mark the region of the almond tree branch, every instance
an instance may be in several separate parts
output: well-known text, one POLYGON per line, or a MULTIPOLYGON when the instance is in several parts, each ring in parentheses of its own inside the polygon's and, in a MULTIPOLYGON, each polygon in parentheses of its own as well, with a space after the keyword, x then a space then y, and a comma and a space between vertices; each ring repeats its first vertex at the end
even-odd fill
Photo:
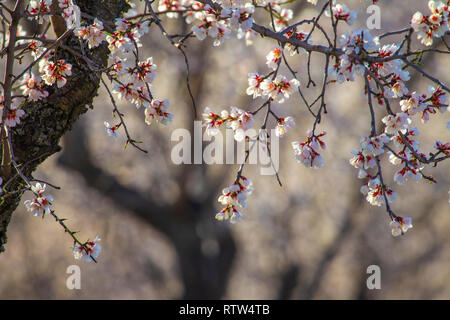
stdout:
MULTIPOLYGON (((3 135, 2 145, 9 146, 8 139, 14 152, 10 162, 10 170, 12 165, 17 169, 19 163, 21 172, 29 181, 33 179, 32 172, 49 156, 60 150, 59 140, 72 126, 78 120, 79 116, 88 110, 87 106, 91 105, 99 87, 99 79, 90 71, 89 66, 85 61, 64 50, 57 50, 56 58, 65 60, 72 65, 72 76, 68 78, 65 86, 61 88, 54 86, 45 88, 49 94, 47 98, 36 102, 25 102, 19 107, 27 112, 21 119, 21 123, 9 129, 8 135, 3 135)), ((7 228, 14 211, 19 204, 24 191, 22 179, 12 179, 4 192, 10 195, 0 201, 0 252, 5 250, 4 245, 7 241, 7 228)), ((82 11, 93 16, 98 16, 108 20, 113 20, 130 7, 125 0, 113 0, 109 1, 93 0, 80 0, 76 2, 82 11)), ((106 43, 89 52, 90 59, 97 65, 105 67, 108 59, 109 51, 106 43)), ((80 46, 78 38, 69 33, 65 38, 61 39, 61 44, 76 50, 80 46)), ((10 90, 12 82, 12 64, 11 67, 5 68, 7 81, 3 83, 5 89, 10 90)), ((15 40, 11 39, 8 55, 14 57, 15 40)), ((3 152, 9 151, 6 147, 2 147, 3 152)), ((9 99, 7 106, 11 103, 9 99)), ((10 34, 15 35, 16 31, 10 34)), ((5 107, 5 112, 9 109, 5 107)))

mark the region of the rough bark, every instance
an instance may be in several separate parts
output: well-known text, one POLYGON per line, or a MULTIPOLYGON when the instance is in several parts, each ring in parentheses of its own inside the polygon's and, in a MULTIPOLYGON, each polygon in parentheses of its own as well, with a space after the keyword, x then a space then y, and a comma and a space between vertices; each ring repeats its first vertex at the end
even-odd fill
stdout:
MULTIPOLYGON (((85 61, 74 56, 58 47, 56 54, 58 59, 64 59, 72 65, 72 75, 68 80, 66 85, 62 88, 48 87, 49 96, 44 100, 33 103, 25 103, 22 107, 27 113, 21 120, 21 124, 11 129, 11 136, 16 162, 21 165, 23 173, 28 177, 32 178, 33 171, 48 157, 61 149, 58 144, 61 137, 68 131, 81 115, 87 111, 97 93, 99 86, 99 80, 89 69, 85 61)), ((80 7, 81 11, 104 20, 112 20, 120 15, 120 13, 128 8, 127 2, 123 0, 85 0, 76 2, 80 7)), ((20 201, 23 192, 17 192, 6 198, 0 205, 0 253, 5 250, 4 246, 7 241, 7 228, 13 213, 20 201)), ((106 66, 108 54, 107 44, 93 50, 86 51, 90 59, 100 66, 106 66)), ((78 51, 80 46, 79 40, 73 35, 71 35, 63 41, 64 45, 78 51)), ((7 191, 18 190, 23 183, 20 178, 16 177, 13 182, 8 185, 7 191)), ((4 177, 5 182, 10 177, 4 177)), ((16 171, 12 170, 13 176, 16 171)))

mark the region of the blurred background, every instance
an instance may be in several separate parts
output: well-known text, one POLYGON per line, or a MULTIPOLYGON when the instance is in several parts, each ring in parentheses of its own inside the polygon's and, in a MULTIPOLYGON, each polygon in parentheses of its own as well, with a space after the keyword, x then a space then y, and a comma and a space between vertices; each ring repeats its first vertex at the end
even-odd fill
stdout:
MULTIPOLYGON (((35 173, 35 177, 60 186, 61 190, 49 189, 55 199, 54 208, 59 216, 68 219, 67 224, 79 232, 80 239, 100 237, 103 249, 97 265, 77 261, 72 258, 70 237, 50 218, 40 219, 32 217, 21 204, 13 216, 9 229, 6 252, 0 255, 0 299, 174 299, 178 298, 237 299, 450 299, 450 219, 448 203, 449 165, 447 161, 425 171, 439 181, 433 186, 424 181, 400 186, 393 182, 393 167, 383 155, 383 166, 387 181, 399 195, 392 208, 399 216, 412 216, 414 227, 404 237, 394 238, 391 234, 388 216, 383 207, 371 207, 359 191, 362 181, 357 179, 357 170, 349 165, 350 152, 358 147, 360 137, 370 133, 368 107, 362 96, 363 81, 329 86, 327 93, 327 112, 318 128, 328 132, 324 139, 328 148, 323 154, 325 166, 316 172, 295 162, 290 142, 303 139, 314 121, 297 94, 283 104, 274 106, 278 115, 295 117, 296 125, 280 142, 280 177, 284 187, 279 186, 274 176, 261 176, 257 165, 245 166, 244 175, 253 179, 255 191, 249 198, 244 220, 236 225, 215 221, 214 216, 220 208, 217 199, 222 189, 234 181, 239 165, 173 165, 170 159, 171 133, 178 128, 191 128, 194 118, 185 82, 186 68, 178 49, 171 47, 155 26, 149 35, 145 37, 142 58, 152 56, 158 68, 153 90, 157 97, 171 100, 170 111, 175 114, 174 122, 165 127, 155 123, 150 126, 145 125, 143 110, 124 103, 119 104, 132 135, 150 153, 144 154, 131 147, 124 150, 124 137, 115 140, 107 136, 102 122, 115 123, 106 90, 100 90, 93 109, 83 116, 61 143, 63 150, 46 161, 35 173), (81 266, 81 290, 66 289, 67 267, 74 264, 81 266), (373 264, 381 267, 381 290, 368 290, 366 284, 368 266, 373 264)), ((233 36, 219 47, 213 47, 210 37, 201 42, 194 38, 188 40, 186 49, 191 69, 191 85, 200 113, 207 105, 216 112, 234 106, 252 111, 262 103, 261 99, 254 101, 245 94, 248 72, 268 73, 265 56, 276 44, 273 40, 257 37, 253 47, 233 36)), ((424 0, 399 1, 381 1, 381 30, 373 30, 374 35, 407 27, 415 11, 429 12, 424 0)), ((445 122, 450 120, 448 114, 433 116, 426 126, 418 122, 420 147, 424 153, 430 152, 435 139, 449 141, 445 122)), ((424 61, 427 72, 449 84, 450 58, 431 54, 424 61)), ((299 72, 307 99, 311 102, 319 93, 320 87, 306 89, 306 54, 287 58, 293 68, 299 72)), ((319 7, 313 7, 302 0, 290 4, 296 21, 317 15, 319 7)), ((366 8, 371 2, 341 1, 358 12, 358 23, 351 28, 363 28, 367 17, 366 8)), ((324 56, 312 54, 312 76, 318 85, 322 81, 324 56)), ((426 92, 429 82, 414 74, 408 85, 410 91, 426 92)), ((190 29, 181 21, 163 19, 170 33, 179 33, 190 29)), ((378 120, 386 114, 382 107, 375 112, 378 120)), ((330 31, 328 18, 322 18, 322 25, 330 31)), ((390 37, 389 42, 400 42, 402 37, 390 37)), ((279 72, 291 78, 288 70, 284 67, 279 72)), ((262 23, 268 17, 258 16, 255 21, 262 23)), ((322 38, 314 38, 315 43, 324 43, 322 38)), ((259 115, 255 127, 263 120, 259 115)))

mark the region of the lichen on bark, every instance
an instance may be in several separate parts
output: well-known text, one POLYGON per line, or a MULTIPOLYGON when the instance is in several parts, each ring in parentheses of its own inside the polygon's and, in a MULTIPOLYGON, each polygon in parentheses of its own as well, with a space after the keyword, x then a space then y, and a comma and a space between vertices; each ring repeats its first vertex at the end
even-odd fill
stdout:
MULTIPOLYGON (((27 114, 21 118, 21 123, 10 130, 11 138, 16 162, 21 165, 21 170, 27 177, 32 178, 33 171, 47 158, 60 150, 59 140, 72 126, 79 117, 88 110, 88 106, 92 106, 93 100, 100 85, 100 80, 90 69, 86 62, 82 59, 61 48, 57 48, 54 58, 65 59, 67 63, 72 64, 72 76, 68 78, 66 85, 60 89, 55 86, 46 88, 50 95, 45 99, 35 102, 26 102, 21 107, 27 114)), ((82 12, 105 21, 112 21, 129 8, 126 0, 78 0, 77 4, 82 12)), ((4 246, 7 241, 7 228, 13 213, 20 202, 23 191, 8 195, 0 205, 0 252, 6 250, 4 246)), ((100 47, 93 50, 84 49, 90 60, 94 61, 99 67, 106 67, 109 53, 107 46, 104 42, 100 47)), ((61 43, 73 50, 80 52, 80 42, 75 35, 70 35, 61 43)), ((7 187, 8 192, 17 190, 25 183, 17 176, 7 187)), ((12 176, 16 174, 15 170, 11 170, 12 176)), ((5 182, 12 177, 4 177, 5 182)))

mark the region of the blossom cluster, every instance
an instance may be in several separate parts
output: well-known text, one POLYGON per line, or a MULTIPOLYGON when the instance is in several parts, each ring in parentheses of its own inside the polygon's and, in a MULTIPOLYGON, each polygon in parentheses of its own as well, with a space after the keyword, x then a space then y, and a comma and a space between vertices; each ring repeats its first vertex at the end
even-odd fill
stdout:
MULTIPOLYGON (((71 71, 72 66, 63 59, 52 61, 47 53, 39 62, 39 70, 40 76, 32 72, 26 74, 22 80, 19 88, 22 92, 22 96, 12 99, 8 114, 7 116, 6 125, 13 127, 20 123, 20 118, 25 115, 25 110, 21 109, 20 106, 25 100, 35 102, 47 97, 49 94, 45 87, 45 85, 51 86, 55 84, 59 88, 63 87, 67 82, 67 78, 71 76, 72 72, 71 71)), ((0 95, 0 107, 3 108, 3 94, 0 95)), ((31 52, 34 54, 38 54, 42 49, 38 48, 31 52)))
MULTIPOLYGON (((21 117, 25 115, 25 111, 19 108, 22 99, 16 98, 12 98, 8 114, 6 116, 5 122, 6 126, 11 127, 13 127, 17 125, 15 124, 20 124, 20 121, 21 117)), ((4 94, 0 89, 0 109, 4 109, 4 94)))
POLYGON ((242 6, 235 6, 223 7, 220 13, 217 12, 208 5, 205 6, 206 11, 198 12, 193 16, 195 20, 193 22, 192 31, 199 40, 203 40, 208 36, 214 39, 213 46, 219 46, 225 40, 230 38, 232 30, 235 30, 240 33, 245 33, 251 29, 253 22, 252 15, 254 11, 254 5, 247 3, 242 6))
POLYGON ((168 112, 167 111, 169 107, 169 101, 166 99, 162 101, 161 100, 153 99, 149 105, 145 108, 145 122, 149 125, 151 124, 153 120, 155 120, 162 124, 166 125, 170 122, 171 122, 173 118, 173 114, 172 114, 168 112))
POLYGON ((384 145, 390 141, 390 138, 384 133, 380 135, 369 137, 366 136, 361 138, 360 143, 361 147, 357 150, 353 150, 352 152, 354 156, 350 160, 350 164, 356 168, 359 169, 358 178, 363 179, 368 178, 370 180, 361 187, 361 192, 366 195, 366 199, 371 205, 380 206, 382 205, 385 195, 389 202, 393 202, 397 195, 389 187, 382 185, 380 179, 378 178, 378 174, 374 175, 369 174, 367 170, 377 166, 377 160, 376 158, 385 152, 384 145))
POLYGON ((285 117, 281 117, 277 119, 277 125, 275 129, 275 132, 276 136, 280 137, 284 136, 287 132, 288 128, 293 128, 295 125, 295 121, 293 117, 289 116, 285 117))
MULTIPOLYGON (((54 0, 29 0, 26 8, 26 12, 30 20, 37 20, 38 23, 41 24, 48 21, 52 10, 51 9, 54 0)), ((72 0, 58 0, 58 6, 62 11, 62 16, 66 22, 67 28, 72 29, 79 26, 80 20, 80 8, 74 4, 72 0)))
POLYGON ((352 153, 354 155, 352 159, 350 159, 350 164, 356 168, 360 169, 359 177, 365 177, 366 173, 362 171, 372 168, 376 166, 375 157, 380 155, 384 153, 384 144, 389 142, 390 138, 385 134, 381 134, 381 135, 370 137, 365 136, 361 138, 360 143, 361 147, 357 150, 353 150, 352 153))
POLYGON ((254 121, 252 114, 234 106, 230 106, 230 111, 222 110, 220 114, 212 112, 210 108, 206 107, 202 116, 204 121, 203 126, 206 127, 206 133, 209 135, 215 135, 218 133, 218 129, 224 124, 229 128, 233 129, 234 133, 234 137, 236 141, 243 141, 246 137, 246 131, 252 127, 254 121))
POLYGON ((282 7, 278 4, 274 2, 275 3, 271 3, 272 9, 274 11, 276 15, 274 18, 274 23, 275 29, 276 31, 280 31, 285 28, 289 26, 289 22, 293 17, 293 13, 292 9, 284 8, 280 8, 282 7))
POLYGON ((74 29, 80 27, 80 20, 81 12, 79 7, 75 4, 73 0, 58 0, 58 4, 59 8, 63 10, 62 15, 63 18, 65 19, 66 25, 68 29, 74 29))
POLYGON ((48 14, 51 10, 52 0, 30 0, 27 5, 26 8, 27 14, 29 15, 29 19, 34 20, 38 20, 39 25, 40 24, 44 23, 44 21, 48 20, 49 15, 48 14))
POLYGON ((433 43, 433 38, 439 38, 445 35, 446 32, 449 31, 450 22, 450 18, 449 14, 450 10, 450 0, 438 1, 432 0, 428 2, 428 6, 430 11, 430 15, 425 15, 419 11, 414 14, 411 20, 411 26, 417 34, 417 38, 426 46, 431 46, 433 43))
POLYGON ((23 95, 27 96, 29 100, 33 101, 35 102, 44 98, 48 97, 48 93, 44 88, 44 86, 40 77, 34 74, 30 74, 32 75, 26 75, 22 82, 22 87, 21 87, 23 95))
MULTIPOLYGON (((353 25, 356 20, 357 16, 357 12, 353 10, 351 10, 344 4, 340 4, 335 1, 337 0, 333 0, 332 3, 332 8, 331 10, 334 17, 337 21, 341 20, 346 22, 349 26, 353 25)), ((330 9, 326 9, 325 13, 329 18, 331 15, 330 9)))
POLYGON ((300 86, 300 82, 295 78, 290 80, 282 75, 278 75, 274 78, 267 76, 263 76, 256 72, 248 74, 248 82, 249 86, 246 91, 248 95, 252 95, 253 98, 262 97, 267 97, 271 98, 274 102, 282 103, 291 96, 295 89, 300 86))
POLYGON ((120 124, 111 126, 106 120, 104 123, 105 129, 109 136, 113 137, 117 139, 118 137, 117 129, 120 127, 120 124))
MULTIPOLYGON (((126 18, 117 18, 115 21, 115 30, 113 33, 106 35, 106 41, 109 43, 108 47, 113 55, 125 55, 134 51, 138 48, 142 46, 141 37, 149 31, 148 21, 141 23, 132 21, 126 18)), ((86 39, 93 41, 91 38, 99 38, 99 36, 95 31, 86 39)), ((90 27, 96 29, 97 32, 101 31, 99 26, 94 27, 90 27)), ((96 25, 95 21, 93 25, 96 25)))
POLYGON ((395 165, 403 165, 403 167, 398 170, 394 175, 394 181, 400 185, 405 185, 406 181, 410 179, 416 181, 422 180, 422 176, 421 172, 423 168, 420 163, 415 157, 409 149, 405 149, 405 151, 399 151, 397 156, 391 153, 389 157, 390 162, 395 165))
POLYGON ((413 227, 412 222, 412 218, 410 217, 404 217, 406 218, 400 217, 396 217, 391 221, 390 225, 392 229, 392 235, 395 236, 399 236, 404 234, 409 229, 413 227))
POLYGON ((238 210, 238 208, 246 208, 248 195, 252 193, 253 189, 251 180, 243 176, 239 176, 237 180, 230 186, 223 189, 222 194, 218 197, 218 202, 225 206, 216 216, 215 216, 217 220, 230 220, 231 223, 235 223, 240 221, 243 216, 238 210))
POLYGON ((33 186, 31 186, 31 190, 35 196, 35 198, 31 200, 26 200, 24 203, 28 211, 30 211, 33 216, 43 216, 50 213, 51 209, 51 202, 53 201, 53 197, 50 195, 44 195, 45 190, 47 185, 42 185, 39 183, 37 183, 33 186))
POLYGON ((387 186, 383 186, 379 178, 371 178, 368 182, 361 187, 361 192, 366 196, 366 200, 372 205, 377 206, 381 206, 383 203, 385 195, 387 199, 391 203, 395 201, 397 195, 392 189, 387 186))
POLYGON ((72 247, 71 247, 73 254, 73 255, 76 260, 83 260, 87 262, 93 262, 91 261, 97 260, 101 250, 102 249, 100 244, 97 243, 101 240, 98 236, 94 240, 90 241, 89 240, 83 244, 81 245, 77 243, 72 247))
POLYGON ((106 40, 106 36, 104 32, 103 31, 104 27, 102 22, 96 18, 93 24, 91 25, 80 27, 79 28, 75 30, 75 32, 79 38, 80 38, 87 41, 90 49, 97 47, 105 40, 106 40))
MULTIPOLYGON (((153 58, 149 57, 145 60, 138 60, 138 48, 142 46, 141 39, 149 30, 149 21, 136 22, 131 19, 136 13, 132 9, 121 18, 115 19, 115 30, 111 33, 106 33, 102 22, 96 18, 91 25, 85 25, 76 29, 76 33, 80 39, 87 41, 89 48, 95 48, 102 44, 105 40, 111 53, 111 64, 109 67, 109 76, 114 86, 112 91, 120 100, 124 100, 135 105, 137 108, 144 107, 145 124, 146 122, 149 126, 154 120, 162 124, 166 125, 173 120, 173 115, 167 111, 170 104, 168 100, 161 100, 154 98, 152 91, 152 84, 156 75, 157 65, 153 62, 153 58)), ((121 124, 111 125, 105 121, 105 130, 111 136, 117 138, 118 136, 117 130, 121 124)))
POLYGON ((328 71, 329 75, 335 78, 339 83, 343 83, 345 81, 355 81, 355 75, 360 75, 364 74, 365 68, 355 57, 355 56, 375 50, 379 45, 376 39, 371 35, 370 31, 366 29, 365 30, 357 29, 359 30, 348 31, 339 38, 339 44, 345 53, 339 57, 334 64, 330 65, 328 71))
POLYGON ((56 61, 52 61, 46 58, 41 59, 39 64, 40 68, 40 72, 42 75, 42 80, 48 85, 52 85, 56 83, 58 88, 63 87, 67 81, 67 77, 71 76, 72 72, 71 73, 72 65, 67 63, 62 59, 56 61))
POLYGON ((151 104, 152 96, 151 86, 152 82, 155 77, 155 73, 157 66, 153 63, 153 59, 151 57, 144 61, 138 63, 135 67, 125 59, 115 57, 113 63, 110 75, 114 78, 114 85, 113 92, 117 95, 119 99, 128 101, 135 104, 136 108, 140 108, 142 106, 147 107, 151 104))
POLYGON ((269 52, 266 57, 267 61, 266 62, 267 66, 274 71, 278 69, 278 67, 281 62, 282 58, 283 48, 279 46, 277 46, 269 52))
POLYGON ((326 134, 325 130, 316 136, 312 131, 307 131, 307 140, 303 142, 292 142, 292 146, 294 151, 295 159, 309 169, 310 168, 318 169, 324 166, 324 161, 319 151, 326 149, 326 144, 320 139, 326 134))

